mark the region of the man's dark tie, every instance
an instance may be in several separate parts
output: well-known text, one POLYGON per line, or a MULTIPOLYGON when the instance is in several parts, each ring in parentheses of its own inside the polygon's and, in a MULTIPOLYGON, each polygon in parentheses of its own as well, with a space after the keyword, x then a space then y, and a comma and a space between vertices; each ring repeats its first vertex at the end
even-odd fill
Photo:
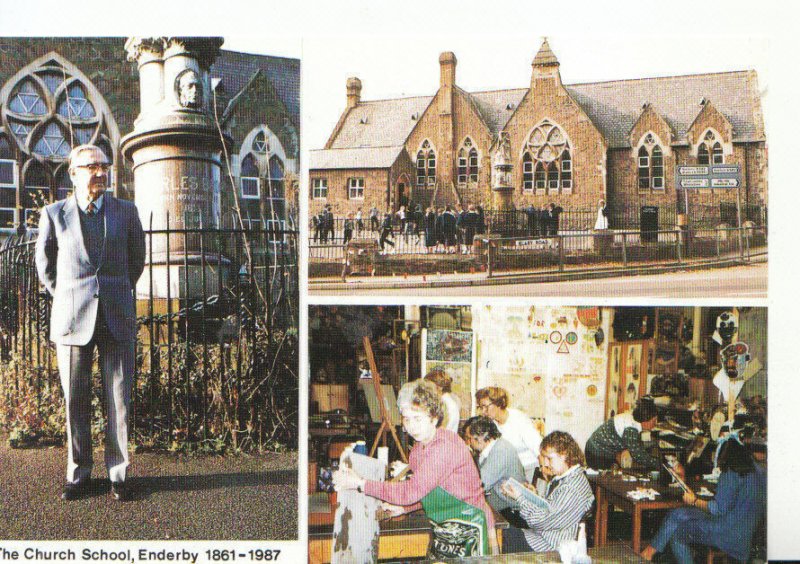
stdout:
POLYGON ((86 213, 90 216, 94 216, 97 210, 96 205, 92 202, 90 202, 87 207, 86 213))

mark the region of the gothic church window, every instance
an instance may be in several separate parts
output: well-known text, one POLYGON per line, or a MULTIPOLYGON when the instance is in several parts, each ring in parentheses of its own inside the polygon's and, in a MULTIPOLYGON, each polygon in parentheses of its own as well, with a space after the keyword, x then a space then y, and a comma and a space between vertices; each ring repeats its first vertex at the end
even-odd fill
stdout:
POLYGON ((466 185, 467 182, 474 183, 478 181, 479 158, 478 153, 472 142, 471 138, 467 137, 464 142, 458 153, 458 171, 457 180, 459 185, 466 185))
POLYGON ((434 186, 436 179, 436 154, 429 141, 425 140, 422 144, 417 154, 416 163, 416 180, 417 186, 434 186))
MULTIPOLYGON (((99 146, 111 164, 107 183, 109 191, 113 191, 115 178, 114 167, 116 153, 112 148, 112 140, 118 137, 115 121, 98 91, 76 67, 56 54, 49 58, 39 59, 20 71, 9 84, 4 85, 9 94, 2 109, 2 128, 6 133, 0 142, 7 150, 0 149, 6 156, 0 156, 0 210, 11 208, 11 183, 22 211, 15 221, 35 227, 39 207, 54 200, 68 196, 72 190, 66 162, 72 148, 82 144, 94 144, 99 146), (3 180, 13 168, 14 180, 10 183, 3 180)), ((7 227, 8 211, 0 211, 0 228, 7 227)))
POLYGON ((548 120, 544 120, 530 134, 525 144, 523 152, 523 191, 530 193, 534 188, 537 194, 571 194, 573 187, 573 175, 571 149, 567 136, 561 128, 548 120))
POLYGON ((713 164, 724 164, 724 155, 722 145, 717 136, 712 130, 708 130, 705 134, 702 141, 698 146, 697 152, 698 164, 704 165, 713 164))
POLYGON ((0 132, 0 228, 12 228, 15 220, 14 217, 16 205, 16 196, 18 184, 18 170, 16 161, 9 142, 5 135, 0 132))
POLYGON ((664 190, 664 160, 663 151, 660 146, 659 141, 652 133, 647 133, 642 141, 642 143, 637 153, 637 166, 638 190, 641 194, 652 190, 664 190))
POLYGON ((245 224, 251 228, 263 225, 269 229, 283 229, 286 221, 285 170, 284 153, 279 139, 263 124, 250 131, 243 141, 240 155, 239 183, 242 200, 240 208, 245 224))

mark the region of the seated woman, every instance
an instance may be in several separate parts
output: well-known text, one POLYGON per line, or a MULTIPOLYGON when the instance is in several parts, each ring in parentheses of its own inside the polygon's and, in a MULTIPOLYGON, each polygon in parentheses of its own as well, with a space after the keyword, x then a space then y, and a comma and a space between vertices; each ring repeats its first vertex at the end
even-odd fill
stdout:
POLYGON ((563 542, 575 539, 580 521, 592 505, 594 498, 590 485, 583 469, 584 455, 574 438, 566 432, 554 431, 546 436, 541 443, 541 451, 545 470, 553 476, 548 484, 545 498, 548 503, 548 508, 540 507, 525 499, 520 491, 510 483, 506 483, 502 489, 503 493, 516 501, 522 517, 528 525, 528 529, 508 529, 503 536, 503 552, 540 552, 557 551, 563 542))
POLYGON ((752 536, 765 511, 766 505, 766 480, 765 471, 755 463, 747 448, 742 445, 734 435, 721 445, 717 460, 721 472, 715 497, 708 501, 701 500, 691 491, 684 492, 683 501, 692 507, 684 507, 670 511, 654 538, 640 556, 651 561, 657 552, 663 552, 669 544, 674 558, 680 564, 694 562, 690 544, 697 544, 711 546, 723 551, 737 561, 746 562, 749 556, 752 536))
POLYGON ((503 438, 513 445, 523 465, 527 483, 532 480, 542 439, 531 418, 519 410, 509 407, 508 393, 503 388, 495 387, 485 387, 476 392, 477 409, 479 414, 491 418, 495 423, 503 438))
POLYGON ((439 392, 433 383, 423 380, 406 383, 400 390, 397 403, 402 416, 403 427, 416 442, 409 454, 409 467, 412 473, 410 479, 399 482, 382 482, 365 480, 350 469, 341 469, 333 474, 333 483, 338 491, 356 489, 384 501, 383 507, 393 516, 423 508, 433 525, 432 557, 461 557, 487 555, 492 551, 496 553, 497 543, 495 535, 493 514, 485 500, 479 474, 468 447, 457 434, 437 426, 443 411, 439 392))
POLYGON ((424 379, 434 383, 440 391, 444 414, 439 426, 452 431, 458 434, 460 419, 460 401, 457 395, 452 393, 452 377, 440 369, 434 369, 425 375, 424 379))
POLYGON ((630 456, 634 464, 653 470, 660 470, 660 459, 648 453, 641 440, 641 430, 649 431, 655 426, 657 419, 657 412, 654 404, 651 400, 641 399, 632 413, 628 412, 618 414, 605 422, 593 432, 586 444, 586 460, 589 467, 596 469, 609 469, 623 457, 630 456))

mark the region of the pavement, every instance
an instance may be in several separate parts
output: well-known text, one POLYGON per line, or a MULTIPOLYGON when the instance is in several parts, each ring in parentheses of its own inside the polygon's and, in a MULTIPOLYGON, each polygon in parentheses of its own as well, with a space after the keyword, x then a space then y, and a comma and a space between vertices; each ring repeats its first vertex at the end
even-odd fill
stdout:
MULTIPOLYGON (((0 440, 0 539, 13 540, 261 540, 293 540, 298 538, 298 453, 212 456, 141 453, 133 454, 128 482, 132 490, 132 500, 124 502, 115 501, 110 497, 108 481, 98 481, 100 490, 87 498, 67 502, 60 499, 67 457, 65 447, 10 449, 4 436, 0 440)), ((105 480, 102 452, 96 450, 94 476, 105 480)))
POLYGON ((505 273, 489 279, 485 273, 465 274, 417 275, 386 277, 350 277, 346 282, 336 279, 309 280, 308 290, 313 295, 340 295, 344 294, 379 295, 447 296, 480 295, 534 296, 619 297, 664 297, 671 298, 736 297, 767 298, 767 264, 765 256, 747 265, 729 263, 630 268, 623 271, 619 268, 586 270, 561 273, 505 273))

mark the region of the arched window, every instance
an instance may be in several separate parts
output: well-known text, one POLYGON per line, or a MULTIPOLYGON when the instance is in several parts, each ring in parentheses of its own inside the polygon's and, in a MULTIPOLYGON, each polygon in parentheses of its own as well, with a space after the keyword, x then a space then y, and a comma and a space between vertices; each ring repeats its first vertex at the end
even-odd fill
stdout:
POLYGON ((282 229, 285 224, 287 211, 285 191, 286 157, 280 139, 263 124, 251 130, 244 139, 240 151, 239 183, 241 196, 240 209, 245 225, 252 228, 259 226, 272 227, 282 229))
POLYGON ((724 164, 724 154, 722 145, 718 137, 715 132, 709 129, 703 137, 703 141, 698 145, 697 152, 698 164, 704 165, 713 164, 724 164))
POLYGON ((18 171, 17 162, 15 158, 9 140, 0 132, 0 228, 13 228, 15 221, 16 198, 18 183, 18 171))
POLYGON ((260 199, 259 172, 255 158, 252 154, 248 154, 241 163, 240 177, 241 197, 245 199, 260 199))
POLYGON ((534 164, 532 159, 530 153, 526 152, 523 156, 523 192, 532 192, 534 188, 534 164))
POLYGON ((39 209, 50 201, 50 190, 51 180, 43 165, 36 161, 30 161, 24 171, 24 190, 21 195, 21 203, 24 210, 24 216, 22 219, 29 228, 35 228, 38 224, 38 219, 39 209))
POLYGON ((660 140, 652 133, 647 133, 644 137, 637 153, 637 165, 638 191, 641 193, 646 193, 652 190, 663 190, 665 186, 664 179, 664 156, 663 151, 660 146, 660 140))
POLYGON ((479 164, 479 158, 478 153, 472 142, 471 138, 467 137, 464 142, 458 153, 458 173, 457 180, 459 185, 464 185, 468 182, 474 183, 478 182, 479 164))
POLYGON ((574 185, 571 153, 568 138, 562 129, 548 120, 543 120, 530 134, 525 144, 523 155, 523 191, 530 192, 534 187, 537 194, 571 194, 574 185), (525 173, 526 163, 526 155, 530 160, 529 169, 533 171, 533 186, 526 179, 525 173))
POLYGON ((416 165, 416 180, 417 186, 434 186, 436 179, 436 154, 429 141, 425 140, 422 144, 417 154, 416 165))
POLYGON ((271 156, 269 163, 269 172, 268 176, 265 180, 266 211, 265 216, 268 221, 282 220, 285 216, 284 172, 284 166, 281 160, 276 156, 271 156))
POLYGON ((709 151, 704 143, 698 147, 698 164, 706 165, 710 164, 709 151))
MULTIPOLYGON (((114 165, 116 152, 112 140, 119 136, 115 120, 102 97, 97 90, 80 70, 57 54, 53 53, 35 61, 17 73, 2 89, 9 92, 1 111, 2 127, 8 134, 3 140, 11 150, 6 157, 0 157, 0 188, 10 188, 11 184, 4 181, 13 163, 17 200, 24 210, 18 220, 30 226, 34 221, 39 207, 55 199, 66 197, 73 189, 66 168, 66 161, 73 147, 83 144, 97 144, 112 164, 107 183, 109 191, 113 191, 115 183, 114 165)), ((9 207, 11 200, 10 191, 0 196, 0 210, 9 207)), ((6 212, 0 211, 0 227, 6 227, 6 212)))

